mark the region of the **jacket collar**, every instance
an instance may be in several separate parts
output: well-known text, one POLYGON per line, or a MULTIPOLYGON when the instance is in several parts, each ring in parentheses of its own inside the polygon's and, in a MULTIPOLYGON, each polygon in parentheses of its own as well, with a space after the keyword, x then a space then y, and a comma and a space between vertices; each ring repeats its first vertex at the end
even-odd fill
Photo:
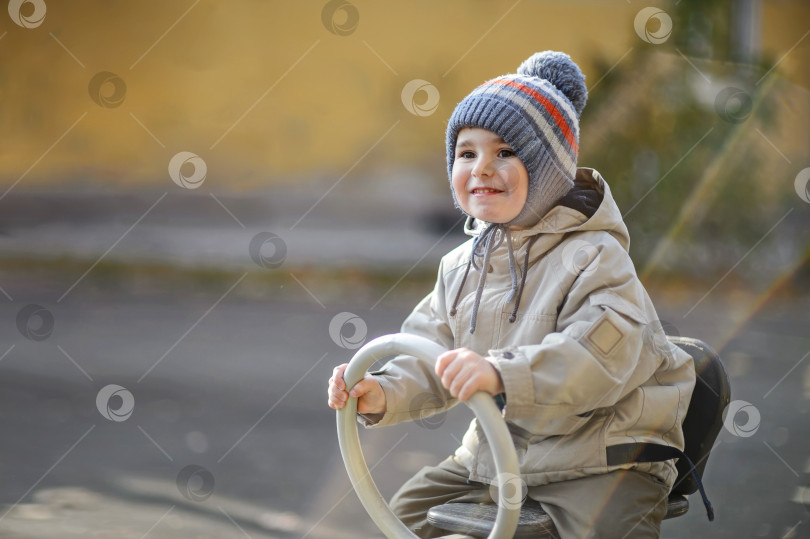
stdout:
MULTIPOLYGON (((621 213, 612 196, 609 186, 599 172, 591 168, 578 168, 575 183, 581 186, 597 190, 602 196, 602 200, 594 214, 589 218, 580 212, 571 208, 560 205, 555 206, 537 223, 531 227, 519 230, 511 230, 510 235, 519 246, 529 238, 539 234, 563 234, 576 231, 597 230, 602 230, 610 232, 626 250, 629 249, 629 235, 622 218, 621 213)), ((491 224, 468 217, 465 223, 464 230, 467 235, 477 237, 491 224)))

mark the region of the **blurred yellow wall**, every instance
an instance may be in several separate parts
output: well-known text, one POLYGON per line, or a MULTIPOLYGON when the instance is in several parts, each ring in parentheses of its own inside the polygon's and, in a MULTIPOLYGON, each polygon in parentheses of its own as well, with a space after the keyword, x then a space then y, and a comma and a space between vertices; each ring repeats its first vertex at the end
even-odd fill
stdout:
MULTIPOLYGON (((423 1, 402 2, 240 1, 191 0, 112 2, 104 0, 37 0, 48 6, 45 18, 37 28, 23 28, 1 12, 0 21, 0 186, 19 189, 172 185, 166 171, 170 158, 180 151, 191 151, 205 159, 208 189, 258 189, 279 181, 298 181, 309 176, 336 177, 348 171, 382 173, 395 167, 430 167, 442 176, 444 125, 455 103, 481 81, 512 70, 533 52, 550 48, 565 50, 581 65, 591 85, 632 47, 644 46, 633 31, 634 16, 645 5, 671 6, 668 2, 586 1, 423 1), (406 111, 399 94, 412 79, 423 79, 439 89, 439 105, 431 115, 418 116, 406 111), (127 86, 120 106, 108 109, 93 102, 87 85, 102 70, 116 74, 127 86), (324 7, 336 8, 329 21, 337 34, 329 31, 324 21, 324 7)), ((809 85, 810 38, 794 45, 805 31, 810 12, 807 1, 763 2, 762 47, 767 56, 777 59, 794 47, 777 68, 807 89, 809 85)), ((25 3, 22 14, 31 17, 34 5, 25 3)), ((101 88, 102 96, 114 89, 109 83, 101 88)))

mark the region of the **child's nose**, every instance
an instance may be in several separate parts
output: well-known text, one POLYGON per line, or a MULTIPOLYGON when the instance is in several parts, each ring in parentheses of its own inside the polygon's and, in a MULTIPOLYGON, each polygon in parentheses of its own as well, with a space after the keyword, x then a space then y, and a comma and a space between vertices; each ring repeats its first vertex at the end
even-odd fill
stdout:
POLYGON ((494 170, 493 168, 491 159, 484 157, 480 157, 477 161, 475 166, 473 172, 476 176, 487 176, 492 175, 494 170))

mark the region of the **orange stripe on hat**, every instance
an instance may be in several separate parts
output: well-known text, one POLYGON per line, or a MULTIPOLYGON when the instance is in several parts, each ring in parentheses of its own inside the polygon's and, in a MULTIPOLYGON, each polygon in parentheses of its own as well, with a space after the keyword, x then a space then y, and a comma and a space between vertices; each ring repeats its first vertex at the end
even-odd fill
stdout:
POLYGON ((488 82, 491 84, 498 84, 513 87, 533 98, 545 108, 555 121, 563 135, 573 148, 575 155, 578 155, 578 146, 575 138, 565 118, 554 104, 547 98, 532 88, 521 83, 506 79, 495 79, 488 82))

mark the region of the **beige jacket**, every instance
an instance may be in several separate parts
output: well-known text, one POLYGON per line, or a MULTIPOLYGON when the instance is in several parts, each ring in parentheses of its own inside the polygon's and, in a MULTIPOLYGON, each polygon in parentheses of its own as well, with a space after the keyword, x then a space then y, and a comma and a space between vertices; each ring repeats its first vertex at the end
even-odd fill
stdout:
MULTIPOLYGON (((480 272, 472 269, 466 281, 455 317, 448 314, 471 253, 472 239, 442 258, 435 288, 403 323, 402 332, 422 335, 450 349, 464 347, 495 359, 505 387, 506 405, 503 411, 516 448, 523 478, 530 487, 605 472, 618 468, 635 468, 652 473, 671 486, 677 476, 673 461, 607 466, 606 446, 632 442, 655 442, 683 448, 682 424, 696 379, 691 356, 667 342, 652 303, 637 276, 628 252, 629 235, 606 182, 593 169, 578 169, 577 182, 595 187, 604 197, 592 218, 568 207, 556 206, 533 228, 512 232, 514 255, 521 268, 529 238, 540 235, 531 246, 526 282, 515 323, 508 322, 514 304, 506 302, 511 288, 506 241, 493 251, 474 334, 469 333, 471 309, 480 272)), ((377 423, 367 417, 359 420, 368 426, 383 426, 438 413, 457 403, 441 385, 429 363, 403 356, 391 360, 377 374, 387 399, 387 411, 377 423)), ((491 484, 497 474, 485 436, 473 419, 456 454, 470 471, 470 479, 491 484)), ((481 231, 480 227, 467 233, 475 235, 481 231)))

